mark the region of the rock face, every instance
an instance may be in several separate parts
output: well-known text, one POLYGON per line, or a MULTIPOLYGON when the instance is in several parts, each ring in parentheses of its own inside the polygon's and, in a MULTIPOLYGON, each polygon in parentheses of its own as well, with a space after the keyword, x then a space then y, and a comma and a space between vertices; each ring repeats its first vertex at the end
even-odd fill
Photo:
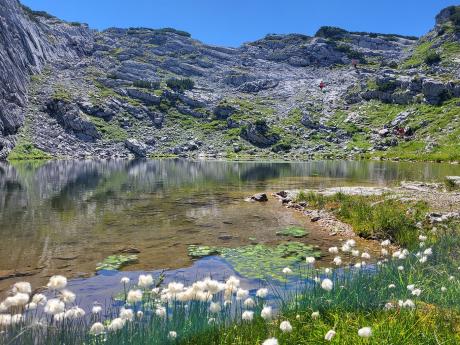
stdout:
POLYGON ((22 126, 24 119, 24 107, 27 102, 27 90, 30 76, 41 72, 47 62, 60 60, 75 59, 91 52, 92 48, 92 31, 83 25, 78 27, 59 22, 52 26, 44 24, 46 18, 34 15, 16 0, 0 0, 0 130, 0 137, 6 140, 22 126))
MULTIPOLYGON (((396 35, 350 32, 338 28, 322 27, 314 37, 299 34, 271 35, 236 48, 210 46, 191 38, 189 34, 172 29, 112 28, 99 32, 79 23, 68 23, 43 12, 35 12, 23 6, 16 0, 0 0, 0 159, 5 159, 14 146, 21 146, 23 140, 56 157, 126 157, 133 154, 140 157, 154 153, 196 157, 203 156, 219 157, 236 153, 251 155, 268 154, 310 156, 317 153, 327 155, 338 153, 351 155, 373 149, 354 147, 352 138, 356 135, 364 136, 368 147, 386 149, 401 142, 396 136, 400 127, 404 128, 404 139, 410 140, 417 129, 431 125, 422 121, 407 126, 418 114, 410 108, 419 103, 439 106, 460 95, 460 60, 453 58, 447 63, 400 68, 427 39, 433 42, 432 50, 442 51, 446 41, 451 52, 459 40, 458 31, 445 30, 453 24, 458 8, 449 8, 438 14, 436 27, 420 41, 415 38, 396 35), (386 134, 379 134, 381 128, 367 128, 369 123, 359 111, 367 102, 376 101, 404 106, 385 126, 386 134), (322 79, 325 86, 321 91, 319 84, 322 79), (356 70, 351 62, 358 63, 356 70), (27 116, 27 126, 22 127, 27 116)), ((450 133, 457 127, 444 130, 450 133)))

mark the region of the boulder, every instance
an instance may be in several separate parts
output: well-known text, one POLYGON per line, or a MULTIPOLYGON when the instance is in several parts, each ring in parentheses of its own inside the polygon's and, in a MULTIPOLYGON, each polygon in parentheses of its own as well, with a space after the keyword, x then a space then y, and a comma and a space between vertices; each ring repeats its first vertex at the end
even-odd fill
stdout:
POLYGON ((127 149, 131 151, 136 157, 146 157, 147 153, 147 146, 143 143, 134 138, 130 138, 125 141, 125 145, 127 149))
POLYGON ((254 195, 249 198, 253 201, 261 202, 265 202, 268 201, 268 198, 266 194, 264 193, 259 193, 254 195))

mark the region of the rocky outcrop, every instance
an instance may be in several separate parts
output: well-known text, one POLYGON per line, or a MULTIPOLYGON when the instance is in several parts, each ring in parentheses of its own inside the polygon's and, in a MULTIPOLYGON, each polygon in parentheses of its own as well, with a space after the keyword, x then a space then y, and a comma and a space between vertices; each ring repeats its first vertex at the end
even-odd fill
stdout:
POLYGON ((270 133, 268 125, 264 122, 253 124, 249 124, 244 128, 242 129, 241 134, 242 137, 256 146, 261 147, 268 147, 273 145, 278 142, 280 138, 278 134, 270 133))
POLYGON ((63 100, 51 99, 46 106, 46 111, 62 125, 65 129, 73 132, 79 138, 84 141, 94 141, 101 138, 101 136, 96 127, 86 116, 79 108, 76 104, 63 100))
POLYGON ((143 143, 140 142, 136 139, 132 138, 125 140, 125 146, 137 157, 146 157, 147 153, 147 146, 143 143))

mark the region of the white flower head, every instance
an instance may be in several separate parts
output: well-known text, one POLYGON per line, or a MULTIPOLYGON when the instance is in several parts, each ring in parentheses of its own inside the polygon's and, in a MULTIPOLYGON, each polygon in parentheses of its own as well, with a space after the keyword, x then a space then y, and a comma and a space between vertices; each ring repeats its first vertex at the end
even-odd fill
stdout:
POLYGON ((92 308, 92 314, 97 314, 101 313, 102 309, 103 308, 99 305, 94 305, 92 308))
POLYGON ((365 259, 367 260, 371 258, 371 255, 369 253, 365 252, 363 254, 362 252, 361 258, 365 259))
POLYGON ((337 333, 333 330, 329 330, 325 335, 324 339, 327 341, 332 341, 332 339, 336 334, 337 333))
POLYGON ((72 292, 68 290, 64 289, 60 291, 60 298, 63 302, 67 304, 74 303, 76 298, 76 295, 72 292))
POLYGON ((266 340, 261 344, 264 345, 277 345, 279 344, 277 339, 275 338, 270 338, 266 340))
POLYGON ((253 308, 255 305, 255 303, 253 299, 251 298, 247 298, 243 303, 243 305, 247 308, 253 308))
POLYGON ((64 312, 65 306, 64 302, 58 299, 52 299, 48 300, 45 306, 44 311, 47 314, 55 315, 64 312))
POLYGON ((176 339, 177 337, 177 332, 173 331, 170 331, 168 334, 168 338, 171 339, 176 339))
POLYGON ((129 284, 130 282, 130 278, 126 277, 122 277, 120 281, 122 284, 129 284))
POLYGON ((283 267, 282 273, 288 275, 293 273, 293 272, 289 267, 285 267, 284 269, 283 267))
POLYGON ((261 288, 257 290, 256 295, 257 297, 262 298, 266 298, 268 294, 268 289, 264 288, 261 288))
POLYGON ((340 256, 336 256, 333 261, 333 262, 336 266, 340 266, 342 264, 342 260, 340 256))
POLYGON ((91 334, 97 336, 103 334, 105 330, 105 328, 103 324, 99 322, 96 322, 91 326, 90 331, 91 334))
POLYGON ((13 293, 22 293, 30 295, 32 292, 32 288, 30 283, 28 282, 18 282, 13 285, 13 293))
POLYGON ((329 253, 333 254, 337 254, 339 252, 338 247, 331 247, 328 249, 329 253))
POLYGON ((280 325, 280 330, 284 333, 288 333, 292 332, 293 329, 292 326, 289 321, 282 321, 280 325))
POLYGON ((115 318, 117 319, 112 320, 109 325, 108 328, 110 331, 114 331, 114 332, 122 329, 124 326, 126 322, 125 320, 120 318, 115 318))
POLYGON ((121 308, 119 316, 122 320, 128 321, 132 321, 134 318, 134 313, 132 309, 121 308))
POLYGON ((367 338, 371 337, 372 333, 372 331, 370 327, 364 327, 358 330, 358 335, 363 338, 367 338))
POLYGON ((134 304, 139 302, 142 300, 143 294, 141 290, 130 290, 127 295, 127 302, 131 304, 134 304))
POLYGON ((333 288, 333 282, 329 279, 325 278, 327 279, 324 279, 321 283, 321 288, 327 291, 331 291, 333 288))
POLYGON ((316 312, 312 312, 311 317, 314 321, 315 320, 319 318, 320 316, 320 315, 319 311, 314 311, 316 312))
POLYGON ((219 313, 221 311, 221 307, 219 303, 211 302, 209 309, 211 313, 219 313))
POLYGON ((242 320, 247 321, 251 321, 253 320, 254 312, 252 311, 244 311, 242 314, 242 320))
POLYGON ((390 240, 387 239, 387 240, 382 241, 381 244, 382 247, 389 246, 391 244, 390 240))
POLYGON ((145 289, 151 287, 149 286, 153 285, 153 278, 151 274, 146 274, 148 275, 140 275, 138 279, 138 286, 145 289))
POLYGON ((309 264, 314 264, 316 260, 314 257, 310 256, 308 257, 306 257, 306 263, 309 264))
POLYGON ((50 278, 48 283, 47 286, 49 289, 54 290, 60 290, 64 289, 67 285, 67 278, 61 275, 55 275, 50 278))
POLYGON ((273 315, 272 314, 272 307, 268 306, 266 306, 262 309, 261 313, 261 317, 265 320, 269 320, 271 319, 273 315))
POLYGON ((418 289, 413 289, 411 293, 413 296, 418 296, 416 297, 420 296, 420 295, 422 291, 423 290, 416 288, 418 289))

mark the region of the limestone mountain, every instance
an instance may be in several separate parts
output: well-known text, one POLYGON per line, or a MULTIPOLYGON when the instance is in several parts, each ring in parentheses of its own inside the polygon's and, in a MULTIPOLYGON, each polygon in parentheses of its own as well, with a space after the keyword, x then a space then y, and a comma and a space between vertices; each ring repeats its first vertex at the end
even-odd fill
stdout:
POLYGON ((322 157, 374 157, 460 160, 460 7, 449 7, 437 15, 435 28, 420 39, 401 35, 352 32, 333 27, 321 27, 314 37, 297 34, 283 35, 270 34, 262 39, 234 48, 212 46, 195 40, 188 33, 174 29, 118 28, 96 31, 84 24, 65 22, 46 13, 34 11, 13 0, 0 0, 0 158, 14 159, 51 157, 96 158, 175 155, 190 157, 248 157, 252 156, 297 158, 322 157))

